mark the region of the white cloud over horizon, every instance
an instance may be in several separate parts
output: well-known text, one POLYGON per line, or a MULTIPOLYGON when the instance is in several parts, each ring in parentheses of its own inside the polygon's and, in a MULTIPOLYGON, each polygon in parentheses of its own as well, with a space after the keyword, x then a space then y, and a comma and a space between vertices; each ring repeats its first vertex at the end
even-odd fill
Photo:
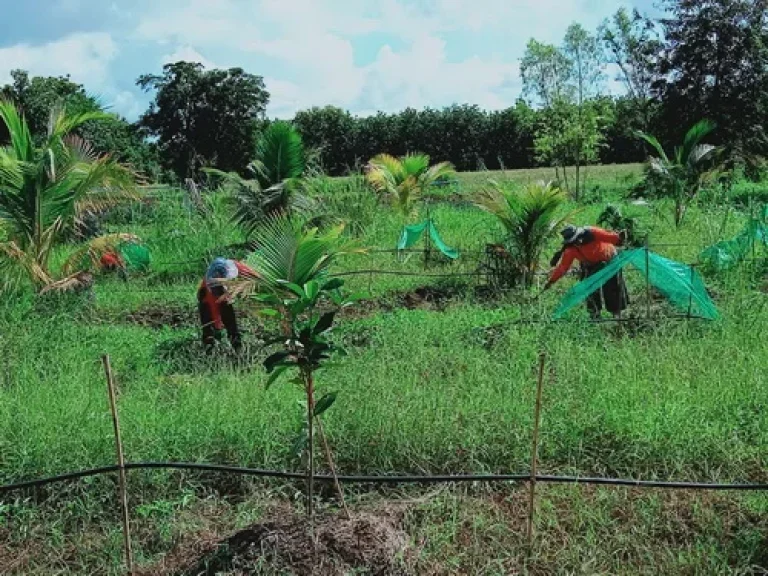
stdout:
MULTIPOLYGON (((354 113, 467 103, 495 110, 512 105, 521 93, 519 61, 530 36, 548 42, 560 42, 569 23, 577 21, 592 30, 625 2, 618 0, 446 0, 361 0, 353 3, 341 0, 165 0, 161 4, 149 0, 116 0, 109 9, 120 17, 111 18, 100 31, 76 32, 44 42, 0 46, 0 82, 7 80, 11 69, 22 68, 35 75, 71 75, 73 80, 84 83, 87 89, 103 93, 117 111, 133 119, 143 110, 148 97, 133 86, 137 74, 157 72, 164 63, 181 60, 197 61, 208 67, 238 66, 263 77, 272 96, 268 112, 271 116, 290 117, 299 109, 334 104, 354 113)), ((96 0, 59 0, 59 10, 75 12, 95 5, 96 0)))

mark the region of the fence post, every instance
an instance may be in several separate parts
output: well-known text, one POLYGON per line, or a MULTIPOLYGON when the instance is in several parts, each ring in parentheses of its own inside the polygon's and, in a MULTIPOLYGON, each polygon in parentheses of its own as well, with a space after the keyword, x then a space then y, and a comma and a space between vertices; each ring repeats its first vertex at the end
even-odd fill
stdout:
POLYGON ((130 531, 127 499, 125 466, 123 450, 120 432, 118 411, 117 410, 115 390, 109 355, 103 354, 102 359, 106 378, 115 438, 119 477, 119 491, 122 517, 124 544, 125 560, 127 569, 129 574, 133 574, 133 563, 130 531))
POLYGON ((645 273, 646 289, 646 300, 647 298, 646 306, 647 318, 650 319, 651 317, 651 296, 650 273, 650 268, 649 245, 648 236, 646 236, 645 241, 645 259, 646 269, 645 273))
POLYGON ((692 294, 693 286, 695 275, 695 271, 694 266, 696 265, 692 263, 690 266, 691 271, 690 278, 691 290, 689 293, 689 301, 687 313, 687 318, 690 320, 692 312, 692 294))
POLYGON ((527 532, 527 540, 529 552, 532 548, 534 531, 535 499, 535 494, 537 474, 538 447, 542 396, 544 372, 546 356, 545 352, 541 351, 539 355, 539 368, 537 385, 533 435, 532 441, 531 468, 529 484, 529 502, 527 532))

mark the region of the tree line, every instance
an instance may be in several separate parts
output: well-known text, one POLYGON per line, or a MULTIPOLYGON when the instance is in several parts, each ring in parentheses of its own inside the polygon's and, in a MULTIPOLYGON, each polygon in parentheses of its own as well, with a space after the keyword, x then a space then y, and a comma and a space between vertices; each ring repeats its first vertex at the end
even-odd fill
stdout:
MULTIPOLYGON (((315 151, 315 160, 328 174, 339 175, 355 169, 383 151, 397 156, 416 151, 430 155, 434 161, 450 161, 459 170, 554 166, 578 193, 581 177, 579 167, 589 164, 642 161, 647 153, 636 131, 655 134, 664 145, 679 141, 691 125, 706 117, 718 125, 711 142, 725 146, 732 157, 753 165, 768 149, 764 128, 768 107, 768 0, 662 0, 663 18, 653 20, 635 11, 619 10, 593 32, 574 23, 558 46, 531 39, 521 62, 523 92, 514 106, 490 112, 471 104, 458 104, 441 109, 407 109, 397 113, 359 117, 336 107, 319 107, 298 112, 293 120, 307 148, 315 151), (623 96, 607 96, 608 70, 618 71, 613 80, 623 85, 623 96)), ((198 63, 180 62, 165 65, 161 73, 141 76, 136 84, 154 96, 148 110, 133 124, 117 116, 83 124, 79 131, 98 152, 111 152, 153 180, 175 181, 198 177, 205 166, 244 174, 259 135, 270 122, 265 114, 270 98, 262 77, 239 68, 206 70, 198 63)), ((62 101, 70 113, 99 109, 99 102, 67 77, 34 77, 19 69, 12 73, 12 83, 0 88, 0 95, 15 102, 24 112, 35 137, 43 139, 51 109, 62 101)))

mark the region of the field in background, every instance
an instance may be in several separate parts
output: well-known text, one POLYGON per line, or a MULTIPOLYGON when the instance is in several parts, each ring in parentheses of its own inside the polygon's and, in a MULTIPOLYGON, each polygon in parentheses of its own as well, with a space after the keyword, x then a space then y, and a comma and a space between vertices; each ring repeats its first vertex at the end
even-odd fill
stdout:
MULTIPOLYGON (((375 254, 348 258, 337 270, 385 269, 395 274, 352 276, 349 288, 366 291, 370 299, 341 319, 338 336, 351 354, 338 365, 319 374, 319 387, 340 392, 338 401, 324 421, 341 473, 526 472, 528 465, 536 356, 543 347, 548 355, 540 472, 709 481, 768 481, 768 341, 760 335, 768 319, 761 277, 753 268, 707 280, 723 318, 714 324, 663 320, 628 331, 587 324, 582 309, 566 324, 517 324, 520 319, 547 319, 572 280, 566 280, 534 304, 529 294, 510 293, 492 299, 478 298, 473 280, 404 276, 424 271, 420 255, 375 254)), ((191 210, 180 191, 162 191, 154 203, 112 214, 108 229, 136 232, 149 243, 154 261, 151 275, 125 283, 115 278, 99 278, 93 303, 57 299, 4 302, 0 368, 0 483, 113 463, 114 453, 99 354, 110 353, 119 385, 123 434, 127 459, 204 461, 280 469, 301 469, 288 451, 301 419, 298 391, 284 383, 265 391, 261 343, 272 327, 251 316, 245 321, 248 357, 239 364, 225 356, 210 361, 200 356, 194 292, 208 260, 217 255, 234 255, 243 236, 228 223, 229 213, 220 197, 209 198, 206 218, 191 210)), ((540 550, 528 573, 749 573, 750 566, 768 565, 767 496, 638 493, 621 489, 547 488, 541 500, 540 550)), ((362 507, 405 496, 412 502, 405 525, 420 553, 413 562, 419 573, 506 574, 522 568, 521 492, 513 487, 473 488, 351 496, 362 507)), ((119 560, 120 541, 110 479, 96 479, 51 491, 48 505, 35 508, 29 499, 0 501, 0 566, 15 562, 19 573, 82 573, 119 560)), ((274 502, 294 499, 294 488, 188 474, 138 471, 129 475, 140 557, 147 564, 180 543, 183 534, 222 533, 269 515, 274 502)), ((578 223, 592 224, 607 201, 614 201, 648 225, 657 252, 682 262, 694 262, 702 248, 740 229, 746 214, 705 204, 694 208, 680 233, 671 228, 669 206, 630 206, 617 195, 638 180, 639 165, 590 168, 591 203, 578 215, 578 223)), ((454 197, 429 209, 445 242, 466 252, 455 264, 434 265, 428 273, 472 272, 477 263, 471 255, 501 233, 493 219, 454 197)), ((370 247, 394 249, 402 222, 385 207, 377 207, 359 242, 370 247)), ((553 178, 549 169, 459 175, 459 194, 467 194, 491 177, 527 181, 553 178)), ((645 314, 642 278, 629 277, 635 315, 645 314)), ((653 301, 656 315, 671 312, 661 300, 653 301)))

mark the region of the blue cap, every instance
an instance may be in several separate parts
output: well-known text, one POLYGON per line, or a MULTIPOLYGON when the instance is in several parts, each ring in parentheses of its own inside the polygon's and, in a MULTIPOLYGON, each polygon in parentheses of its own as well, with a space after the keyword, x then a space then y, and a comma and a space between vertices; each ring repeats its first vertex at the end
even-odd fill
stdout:
POLYGON ((216 257, 209 266, 206 272, 206 281, 210 282, 225 279, 229 280, 238 277, 238 270, 236 264, 232 260, 220 257, 216 257))

